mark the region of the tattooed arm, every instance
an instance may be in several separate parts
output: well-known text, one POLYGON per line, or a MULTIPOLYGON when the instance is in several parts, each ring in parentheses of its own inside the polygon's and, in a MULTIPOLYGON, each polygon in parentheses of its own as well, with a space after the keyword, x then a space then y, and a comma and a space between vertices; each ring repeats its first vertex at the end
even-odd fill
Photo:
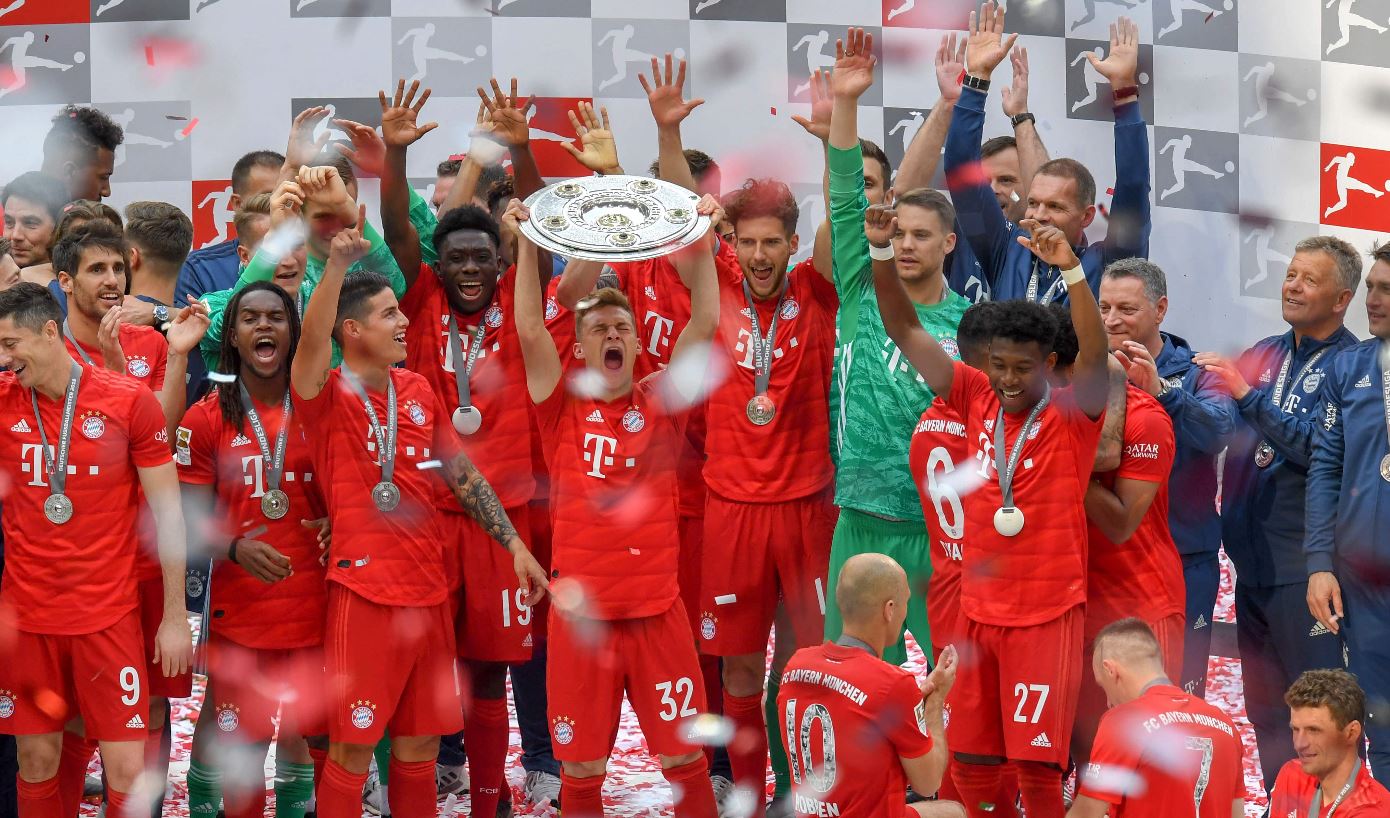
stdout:
POLYGON ((1127 402, 1127 377, 1123 368, 1112 356, 1109 362, 1110 382, 1110 390, 1105 419, 1093 464, 1093 472, 1107 472, 1118 468, 1122 451, 1127 402))
POLYGON ((519 536, 495 492, 483 475, 466 455, 460 452, 447 463, 448 483, 453 495, 469 516, 489 535, 513 555, 515 572, 521 587, 527 590, 526 605, 534 605, 543 597, 548 589, 546 574, 519 536))

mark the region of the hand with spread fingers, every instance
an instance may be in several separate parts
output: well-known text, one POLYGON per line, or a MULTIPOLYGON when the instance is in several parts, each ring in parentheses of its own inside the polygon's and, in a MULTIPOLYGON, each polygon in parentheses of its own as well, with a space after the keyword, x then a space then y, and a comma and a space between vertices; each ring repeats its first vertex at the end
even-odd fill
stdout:
POLYGON ((590 170, 605 175, 620 174, 624 171, 619 163, 615 140, 610 126, 609 115, 606 107, 600 109, 597 116, 592 103, 581 101, 576 111, 569 111, 569 118, 582 146, 581 150, 568 143, 561 143, 563 148, 581 164, 590 170))
POLYGON ((418 123, 419 114, 432 92, 426 87, 421 93, 419 81, 412 82, 407 90, 404 79, 398 81, 393 97, 388 100, 385 92, 379 92, 379 103, 381 107, 382 139, 387 148, 404 148, 413 144, 426 134, 438 127, 437 122, 418 123))

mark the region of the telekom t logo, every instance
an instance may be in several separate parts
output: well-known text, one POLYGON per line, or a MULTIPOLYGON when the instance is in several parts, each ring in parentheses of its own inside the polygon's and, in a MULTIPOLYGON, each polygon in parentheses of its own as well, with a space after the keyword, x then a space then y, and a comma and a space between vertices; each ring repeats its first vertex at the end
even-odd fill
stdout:
POLYGON ((602 469, 603 466, 612 466, 614 461, 612 454, 616 449, 618 442, 616 438, 596 433, 586 433, 583 446, 585 450, 584 461, 592 463, 587 475, 601 479, 607 479, 602 469))
POLYGON ((43 450, 42 444, 23 444, 22 449, 22 460, 27 461, 23 465, 23 471, 30 472, 32 476, 27 485, 38 487, 44 487, 48 485, 46 480, 43 450))
POLYGON ((664 356, 664 351, 670 346, 670 339, 674 326, 674 321, 649 310, 643 318, 648 327, 649 342, 646 350, 653 355, 664 356))
POLYGON ((242 462, 244 485, 253 486, 252 498, 258 498, 264 495, 264 479, 263 456, 259 454, 242 457, 242 462))
POLYGON ((979 448, 976 457, 980 462, 978 473, 981 477, 987 479, 991 478, 991 472, 995 465, 995 453, 994 446, 988 434, 983 432, 979 435, 978 444, 979 448))

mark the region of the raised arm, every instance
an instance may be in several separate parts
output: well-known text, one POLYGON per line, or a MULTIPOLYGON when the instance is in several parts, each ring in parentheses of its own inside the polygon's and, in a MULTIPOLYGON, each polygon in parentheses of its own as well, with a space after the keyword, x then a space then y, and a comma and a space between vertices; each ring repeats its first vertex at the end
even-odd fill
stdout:
MULTIPOLYGON (((701 390, 711 345, 719 320, 719 296, 713 249, 714 234, 712 230, 702 238, 672 255, 671 259, 682 282, 690 292, 691 318, 677 339, 672 349, 669 368, 680 374, 675 385, 686 399, 693 402, 701 390)), ((704 195, 695 207, 700 215, 708 215, 715 225, 723 219, 723 213, 713 196, 704 195)))
POLYGON ((422 260, 421 239, 433 239, 420 236, 410 217, 410 188, 407 176, 407 153, 409 146, 437 127, 435 122, 418 124, 418 114, 430 95, 430 89, 424 89, 417 100, 419 82, 412 82, 407 91, 404 80, 400 80, 389 102, 385 92, 379 92, 379 103, 381 107, 382 137, 385 149, 381 181, 381 209, 384 239, 402 273, 408 291, 418 276, 422 260))
POLYGON ((154 519, 163 586, 163 612, 156 636, 154 655, 149 659, 159 665, 165 677, 173 677, 182 674, 190 667, 192 655, 192 642, 185 609, 186 535, 181 506, 178 476, 175 464, 169 461, 157 466, 137 468, 137 475, 154 519))
MULTIPOLYGON (((818 68, 810 77, 811 114, 809 118, 793 114, 792 119, 811 135, 817 138, 820 144, 822 157, 825 157, 832 113, 832 99, 829 89, 828 73, 818 68)), ((823 199, 827 219, 818 226, 814 240, 812 257, 814 266, 821 275, 833 283, 833 247, 829 217, 831 205, 830 194, 830 175, 828 161, 823 173, 822 186, 823 199)))
POLYGON ((550 397, 559 383, 563 373, 561 360, 553 338, 545 327, 543 296, 536 270, 538 255, 536 246, 519 230, 519 222, 529 218, 529 212, 519 199, 512 199, 502 219, 518 236, 514 306, 515 322, 527 376, 528 392, 533 403, 541 403, 550 397))
POLYGON ((167 333, 168 348, 163 383, 158 395, 165 421, 166 431, 171 441, 175 440, 175 433, 186 409, 187 376, 188 356, 197 350, 200 342, 210 326, 209 312, 206 305, 190 298, 190 304, 181 309, 170 323, 167 333))
POLYGON ((1147 257, 1151 226, 1150 203, 1151 192, 1148 131, 1140 110, 1138 99, 1138 27, 1131 19, 1122 16, 1110 29, 1110 50, 1103 61, 1090 51, 1085 53, 1092 66, 1109 81, 1113 90, 1124 95, 1116 97, 1114 113, 1115 191, 1108 216, 1109 225, 1104 245, 1104 259, 1106 263, 1126 257, 1147 257))
POLYGON ((912 366, 920 373, 934 393, 944 400, 948 398, 954 377, 954 361, 922 326, 916 311, 897 272, 891 240, 897 231, 897 221, 893 210, 886 206, 874 206, 866 210, 864 231, 874 256, 872 264, 874 286, 881 317, 887 333, 912 366))
POLYGON ((1111 471, 1119 467, 1122 454, 1125 418, 1127 411, 1127 380, 1123 366, 1112 356, 1107 362, 1110 375, 1109 394, 1106 410, 1106 414, 1092 467, 1092 472, 1102 472, 1111 471))
POLYGON ((567 142, 560 145, 583 166, 599 175, 623 174, 624 170, 619 162, 615 139, 610 124, 609 114, 606 107, 602 107, 597 116, 592 103, 581 101, 575 110, 569 111, 569 118, 582 147, 577 148, 567 142))
MULTIPOLYGON (((1020 168, 1020 173, 1013 201, 1006 209, 1006 217, 1016 222, 1023 218, 1027 207, 1027 194, 1033 177, 1041 166, 1049 160, 1048 153, 1033 119, 1025 119, 1013 127, 1020 168)), ((1014 117, 1028 113, 1029 66, 1027 49, 1020 46, 1011 51, 1012 82, 1010 88, 1004 88, 1001 93, 1003 111, 1012 121, 1014 117)))
POLYGON ((329 114, 329 108, 322 106, 314 106, 301 111, 294 119, 289 133, 285 155, 285 160, 280 170, 279 181, 287 181, 296 179, 301 167, 312 165, 320 155, 332 137, 331 131, 327 130, 316 139, 312 136, 314 131, 329 114))
MULTIPOLYGON (((332 338, 343 281, 349 267, 368 252, 370 244, 359 229, 355 227, 342 230, 332 241, 329 256, 321 279, 304 310, 300 340, 291 367, 291 381, 295 394, 306 400, 312 400, 319 395, 327 381, 331 367, 332 353, 332 338)), ((365 205, 359 208, 359 225, 365 221, 365 205)))
POLYGON ((657 128, 658 146, 658 170, 660 178, 695 192, 698 187, 684 155, 680 125, 692 111, 704 103, 703 99, 684 100, 683 95, 687 64, 685 60, 680 60, 673 74, 673 57, 669 53, 664 56, 664 74, 656 57, 652 59, 652 77, 650 81, 645 75, 639 74, 638 79, 647 95, 650 108, 657 128))
POLYGON ((1079 351, 1074 365, 1072 382, 1078 407, 1091 419, 1100 418, 1104 412, 1109 395, 1108 350, 1106 335, 1096 299, 1087 282, 1079 261, 1062 231, 1056 227, 1043 225, 1035 220, 1027 219, 1019 224, 1032 236, 1020 236, 1017 241, 1044 262, 1059 268, 1067 284, 1072 321, 1078 339, 1079 351))
POLYGON ((930 186, 937 170, 951 125, 953 110, 961 95, 960 75, 964 68, 966 42, 953 32, 943 36, 935 57, 936 75, 940 96, 908 147, 895 179, 895 189, 902 192, 930 186))
POLYGON ((512 172, 515 197, 523 200, 544 187, 545 183, 530 147, 530 130, 528 113, 534 104, 534 99, 530 97, 520 98, 517 79, 513 77, 510 82, 510 94, 503 92, 495 77, 490 83, 492 93, 490 98, 485 88, 479 88, 478 93, 490 117, 493 132, 507 147, 512 164, 512 172))
POLYGON ((566 309, 573 311, 580 300, 593 292, 604 265, 600 262, 583 259, 573 258, 568 261, 556 290, 556 301, 566 309))

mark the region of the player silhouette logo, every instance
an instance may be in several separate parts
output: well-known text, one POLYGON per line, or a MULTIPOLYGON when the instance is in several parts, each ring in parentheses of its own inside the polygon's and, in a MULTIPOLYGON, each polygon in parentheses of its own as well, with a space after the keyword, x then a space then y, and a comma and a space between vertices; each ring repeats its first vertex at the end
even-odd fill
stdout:
POLYGON ((1257 110, 1245 120, 1244 127, 1248 127, 1255 122, 1265 119, 1269 112, 1269 101, 1272 99, 1300 107, 1317 98, 1317 91, 1311 88, 1306 91, 1306 98, 1301 99, 1274 85, 1272 79, 1275 72, 1274 62, 1266 62, 1265 64, 1252 67, 1242 79, 1242 82, 1254 81, 1254 93, 1257 110))
POLYGON ((233 192, 230 184, 225 189, 212 191, 196 206, 198 211, 211 206, 211 218, 217 234, 201 246, 205 248, 225 242, 229 239, 228 228, 232 223, 235 215, 230 205, 233 192))
MULTIPOLYGON (((655 58, 652 54, 631 48, 630 43, 636 33, 635 27, 630 23, 620 28, 607 31, 597 42, 598 48, 611 43, 611 58, 613 66, 613 74, 598 85, 597 91, 601 92, 611 86, 622 82, 628 78, 628 65, 634 62, 646 64, 655 58)), ((684 59, 684 49, 677 48, 672 52, 676 59, 684 59)))
POLYGON ((1390 180, 1384 183, 1386 190, 1379 190, 1351 175, 1351 170, 1356 160, 1355 152, 1349 151, 1343 155, 1333 157, 1323 171, 1324 173, 1336 167, 1336 182, 1338 201, 1326 209, 1324 218, 1342 210, 1348 206, 1350 192, 1358 192, 1370 194, 1377 199, 1382 198, 1390 187, 1390 180))
POLYGON ((901 143, 904 155, 924 122, 924 117, 921 111, 914 110, 909 112, 908 116, 900 120, 888 131, 888 135, 892 136, 902 131, 901 143))
POLYGON ((886 16, 886 20, 890 21, 899 16, 913 10, 916 6, 916 0, 903 0, 902 5, 890 10, 886 16))
MULTIPOLYGON (((830 32, 822 28, 814 34, 808 34, 802 37, 792 48, 793 53, 805 47, 807 68, 802 76, 810 77, 818 70, 828 70, 832 68, 835 61, 834 53, 825 53, 830 43, 830 32)), ((796 87, 792 96, 799 96, 809 91, 810 79, 796 87)))
POLYGON ((1386 27, 1353 12, 1352 8, 1358 0, 1328 0, 1324 7, 1329 8, 1337 4, 1336 14, 1340 37, 1337 41, 1327 46, 1325 54, 1329 55, 1334 51, 1343 47, 1349 43, 1351 29, 1355 27, 1368 29, 1378 34, 1382 34, 1388 31, 1386 27))
POLYGON ((1160 149, 1159 156, 1172 152, 1172 168, 1175 181, 1173 186, 1163 191, 1159 197, 1160 201, 1166 199, 1171 195, 1185 189, 1187 172, 1194 172, 1215 179, 1221 179, 1227 174, 1235 171, 1235 164, 1229 161, 1224 164, 1225 172, 1218 171, 1187 158, 1187 153, 1194 143, 1190 134, 1186 134, 1179 138, 1171 139, 1160 149))
POLYGON ((54 69, 64 72, 85 62, 86 56, 84 52, 78 51, 73 54, 71 64, 61 62, 29 54, 29 50, 36 40, 33 30, 11 37, 0 44, 0 55, 9 50, 10 74, 10 83, 4 87, 0 87, 0 98, 24 88, 27 83, 27 71, 32 68, 43 68, 54 69))
POLYGON ((699 0, 694 9, 693 14, 697 15, 707 8, 715 6, 724 0, 699 0))
POLYGON ((12 0, 14 1, 3 7, 0 7, 0 17, 17 10, 25 5, 26 0, 12 0))
POLYGON ((1131 0, 1081 0, 1085 12, 1083 16, 1072 23, 1070 31, 1074 32, 1081 26, 1093 21, 1097 18, 1096 4, 1101 3, 1107 3, 1120 6, 1127 10, 1135 8, 1139 3, 1131 0))
MULTIPOLYGON (((407 83, 423 80, 428 72, 428 63, 433 60, 444 60, 466 64, 474 62, 476 59, 487 55, 488 51, 486 46, 479 44, 474 49, 474 58, 430 46, 429 42, 438 31, 432 22, 424 25, 407 31, 395 45, 400 46, 411 40, 411 54, 414 67, 414 74, 406 79, 407 83)), ((300 0, 302 6, 305 0, 300 0)))
POLYGON ((1233 0, 1223 0, 1220 8, 1210 6, 1196 0, 1169 0, 1169 7, 1172 18, 1171 22, 1158 31, 1156 39, 1161 38, 1170 33, 1179 30, 1184 24, 1184 13, 1189 12, 1197 12, 1204 15, 1204 19, 1208 20, 1214 17, 1233 10, 1234 6, 1233 0))
POLYGON ((119 167, 125 162, 127 147, 131 145, 140 145, 159 148, 167 148, 175 143, 132 131, 131 128, 135 115, 134 109, 127 108, 121 113, 110 118, 123 128, 124 140, 115 150, 113 167, 119 167))
MULTIPOLYGON (((1109 80, 1102 75, 1095 67, 1095 62, 1089 58, 1094 56, 1097 60, 1104 59, 1104 47, 1098 46, 1093 50, 1081 50, 1070 63, 1070 68, 1082 63, 1082 78, 1087 90, 1086 96, 1072 104, 1070 112, 1075 113, 1081 109, 1096 102, 1099 97, 1098 88, 1100 84, 1109 84, 1109 80)), ((1140 85, 1147 85, 1150 81, 1150 74, 1140 71, 1138 78, 1140 85)))
POLYGON ((1274 235, 1270 227, 1264 226, 1253 229, 1243 240, 1243 244, 1254 242, 1254 273, 1243 282, 1243 288, 1248 289, 1268 278, 1271 266, 1280 271, 1286 270, 1291 261, 1291 257, 1276 250, 1270 245, 1274 235))

